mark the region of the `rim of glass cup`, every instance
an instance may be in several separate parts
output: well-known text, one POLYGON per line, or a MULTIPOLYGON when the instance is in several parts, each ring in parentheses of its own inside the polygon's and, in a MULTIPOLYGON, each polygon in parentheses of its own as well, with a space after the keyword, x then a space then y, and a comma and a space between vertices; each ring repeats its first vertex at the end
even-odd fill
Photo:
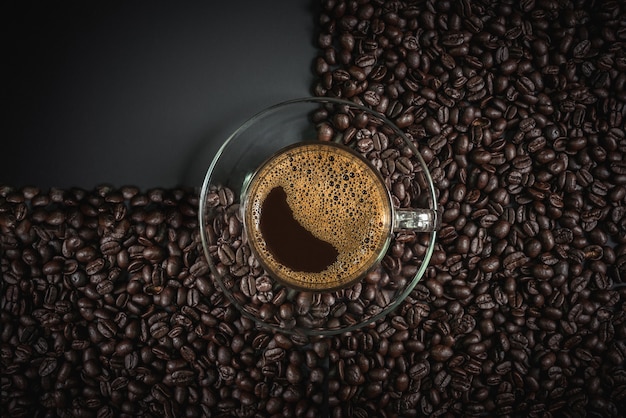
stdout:
MULTIPOLYGON (((266 322, 246 311, 222 282, 220 274, 215 267, 209 252, 209 244, 206 237, 206 203, 214 171, 222 156, 237 137, 261 119, 283 108, 295 105, 306 104, 315 104, 319 105, 328 104, 351 107, 372 115, 379 119, 399 136, 411 151, 422 167, 422 173, 426 179, 428 188, 428 199, 436 216, 440 216, 437 209, 437 198, 434 184, 429 170, 418 149, 395 124, 382 113, 349 100, 325 97, 307 97, 288 100, 277 103, 261 110, 245 121, 227 137, 214 156, 205 176, 200 190, 198 216, 200 234, 203 250, 210 269, 220 289, 234 306, 245 316, 261 326, 268 328, 274 331, 290 334, 298 334, 314 336, 327 336, 356 331, 385 317, 396 309, 412 291, 423 276, 428 266, 435 247, 437 232, 437 228, 429 232, 430 240, 419 269, 404 289, 397 294, 396 300, 376 314, 345 327, 329 329, 322 329, 297 327, 288 329, 266 322)), ((314 293, 329 293, 327 292, 310 292, 314 293)))

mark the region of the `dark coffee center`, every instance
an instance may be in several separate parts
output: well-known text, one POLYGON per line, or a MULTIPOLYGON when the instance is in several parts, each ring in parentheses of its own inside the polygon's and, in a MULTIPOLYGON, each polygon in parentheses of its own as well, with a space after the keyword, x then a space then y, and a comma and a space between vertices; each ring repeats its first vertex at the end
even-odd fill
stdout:
POLYGON ((287 202, 287 196, 283 188, 279 186, 272 189, 263 202, 259 220, 261 232, 269 250, 278 262, 294 271, 317 273, 322 272, 337 260, 338 252, 333 245, 314 236, 310 231, 305 228, 294 218, 293 213, 287 202))

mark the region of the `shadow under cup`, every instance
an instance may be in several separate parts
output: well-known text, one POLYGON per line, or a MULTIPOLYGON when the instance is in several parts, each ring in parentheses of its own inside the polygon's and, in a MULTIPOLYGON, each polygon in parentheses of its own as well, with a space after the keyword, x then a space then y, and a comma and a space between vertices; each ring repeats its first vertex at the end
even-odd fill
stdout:
MULTIPOLYGON (((384 316, 401 305, 424 274, 433 251, 439 222, 436 209, 436 194, 428 169, 412 141, 383 116, 369 109, 343 100, 324 98, 306 98, 282 103, 262 111, 242 125, 222 146, 209 167, 200 195, 200 229, 203 246, 213 279, 229 299, 244 315, 269 328, 290 333, 325 335, 355 330, 384 316), (351 277, 330 283, 300 275, 304 281, 293 281, 283 275, 274 273, 276 264, 260 253, 257 240, 249 238, 249 224, 243 229, 245 214, 243 208, 252 176, 282 149, 299 149, 301 144, 326 145, 333 143, 340 145, 326 147, 349 153, 373 174, 384 187, 384 194, 391 216, 381 216, 391 223, 384 227, 384 245, 377 249, 373 259, 363 262, 363 271, 351 277)), ((307 223, 312 212, 308 211, 296 224, 307 223)), ((285 182, 282 186, 287 187, 293 182, 285 182)))

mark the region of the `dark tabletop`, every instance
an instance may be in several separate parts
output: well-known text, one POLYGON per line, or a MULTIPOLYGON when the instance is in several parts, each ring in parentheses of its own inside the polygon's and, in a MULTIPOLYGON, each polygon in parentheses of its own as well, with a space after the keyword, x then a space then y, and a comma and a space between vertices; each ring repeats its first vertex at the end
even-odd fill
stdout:
POLYGON ((5 64, 9 71, 5 96, 8 109, 0 169, 0 182, 17 185, 34 184, 44 187, 92 186, 104 182, 117 185, 134 184, 142 187, 200 185, 215 150, 239 124, 266 106, 283 100, 311 95, 316 2, 274 0, 269 8, 264 1, 190 1, 182 5, 164 1, 112 2, 11 2, 7 14, 5 64))

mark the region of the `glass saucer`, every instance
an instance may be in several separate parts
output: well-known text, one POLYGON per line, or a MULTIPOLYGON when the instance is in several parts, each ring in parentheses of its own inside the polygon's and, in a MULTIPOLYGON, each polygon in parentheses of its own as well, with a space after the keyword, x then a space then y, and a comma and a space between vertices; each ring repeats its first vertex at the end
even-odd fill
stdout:
POLYGON ((361 280, 344 288, 326 291, 308 291, 289 287, 266 272, 253 254, 244 232, 241 209, 241 195, 249 178, 264 161, 281 149, 300 142, 333 141, 348 146, 371 162, 385 180, 395 208, 431 209, 436 215, 436 192, 427 167, 412 140, 382 114, 349 101, 329 98, 304 98, 280 103, 262 111, 244 123, 224 142, 208 168, 200 193, 199 220, 203 249, 211 270, 211 277, 230 301, 244 315, 260 325, 276 331, 308 335, 330 335, 357 330, 382 318, 399 307, 425 273, 434 249, 437 231, 421 232, 402 230, 394 232, 388 249, 382 258, 361 280))

